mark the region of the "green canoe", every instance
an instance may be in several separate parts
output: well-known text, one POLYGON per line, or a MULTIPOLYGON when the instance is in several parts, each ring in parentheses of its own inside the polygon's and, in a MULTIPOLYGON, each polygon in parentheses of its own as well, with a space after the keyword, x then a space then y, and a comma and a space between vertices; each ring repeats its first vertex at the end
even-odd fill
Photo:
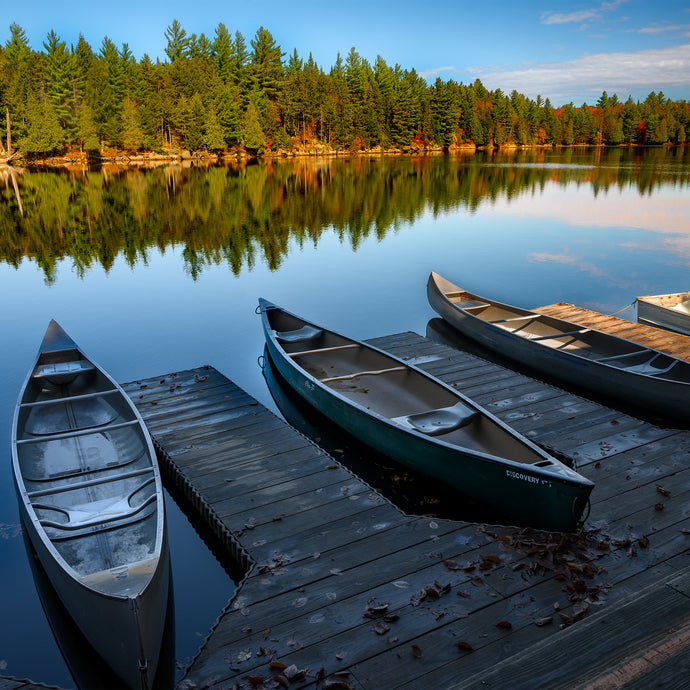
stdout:
POLYGON ((454 389, 415 367, 374 347, 317 326, 261 298, 259 304, 269 357, 284 379, 296 392, 335 423, 360 440, 396 461, 443 482, 467 496, 494 507, 514 518, 515 523, 553 531, 573 531, 581 525, 593 483, 515 432, 497 418, 454 389))

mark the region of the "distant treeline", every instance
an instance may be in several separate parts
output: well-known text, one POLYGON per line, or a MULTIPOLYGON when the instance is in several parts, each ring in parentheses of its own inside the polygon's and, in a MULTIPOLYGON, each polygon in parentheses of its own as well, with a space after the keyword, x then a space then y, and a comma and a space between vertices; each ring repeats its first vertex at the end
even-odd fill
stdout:
POLYGON ((165 31, 167 61, 153 60, 147 55, 137 62, 127 44, 118 47, 106 36, 95 51, 83 36, 69 48, 52 29, 43 42, 43 51, 33 51, 21 26, 10 25, 11 36, 0 49, 0 107, 11 116, 11 147, 27 153, 53 153, 67 150, 96 151, 110 148, 131 151, 227 151, 239 146, 258 153, 318 143, 339 150, 472 146, 597 145, 685 143, 690 122, 690 103, 669 101, 662 93, 651 92, 644 102, 620 101, 604 92, 595 105, 552 107, 548 98, 533 100, 517 92, 488 91, 478 78, 472 85, 437 79, 431 86, 413 70, 388 65, 380 55, 372 66, 352 48, 344 60, 340 55, 328 71, 294 51, 287 59, 268 30, 260 27, 248 46, 240 31, 233 35, 221 22, 212 37, 189 35, 176 20, 165 31))

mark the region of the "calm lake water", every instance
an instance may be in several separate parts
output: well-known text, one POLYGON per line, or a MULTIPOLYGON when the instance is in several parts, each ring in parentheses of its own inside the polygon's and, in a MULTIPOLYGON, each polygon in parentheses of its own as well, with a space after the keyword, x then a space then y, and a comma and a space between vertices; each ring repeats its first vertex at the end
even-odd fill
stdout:
MULTIPOLYGON (((690 148, 672 149, 535 152, 457 157, 298 160, 233 168, 161 168, 149 171, 100 170, 87 173, 31 172, 17 177, 23 212, 21 216, 11 179, 0 180, 0 276, 2 328, 0 335, 0 449, 0 616, 0 673, 71 688, 74 684, 42 609, 19 525, 10 460, 10 428, 17 395, 50 319, 55 318, 86 352, 122 383, 209 363, 271 409, 278 411, 257 361, 264 347, 256 306, 259 295, 323 325, 363 339, 410 330, 424 335, 433 313, 426 301, 425 284, 431 269, 477 293, 528 308, 563 301, 607 313, 624 309, 640 295, 690 290, 690 148)), ((180 664, 188 663, 234 590, 232 564, 217 560, 212 543, 185 517, 186 506, 167 496, 175 601, 175 656, 180 664)), ((399 501, 428 512, 436 505, 435 488, 408 477, 399 501)), ((374 471, 381 477, 399 470, 385 465, 374 471)), ((619 314, 635 321, 634 307, 619 314)))

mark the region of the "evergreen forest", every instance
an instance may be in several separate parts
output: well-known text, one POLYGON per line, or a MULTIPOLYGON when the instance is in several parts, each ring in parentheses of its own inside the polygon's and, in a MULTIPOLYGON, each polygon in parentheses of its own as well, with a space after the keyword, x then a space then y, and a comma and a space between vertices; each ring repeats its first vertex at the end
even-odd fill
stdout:
POLYGON ((380 55, 372 65, 353 48, 327 69, 294 52, 287 57, 268 30, 261 26, 248 43, 239 31, 233 34, 220 22, 212 37, 187 33, 176 19, 165 31, 167 60, 135 59, 127 44, 118 47, 107 37, 95 48, 81 35, 76 45, 69 46, 51 29, 42 44, 43 51, 32 50, 23 28, 13 23, 10 37, 0 48, 0 112, 8 114, 12 133, 6 149, 31 154, 83 151, 172 152, 181 150, 219 152, 242 148, 257 154, 320 145, 339 151, 508 146, 685 144, 690 123, 690 103, 667 99, 662 92, 651 92, 643 102, 619 99, 604 92, 595 104, 567 105, 555 109, 547 98, 531 99, 515 91, 487 90, 479 79, 470 84, 438 79, 430 85, 414 71, 387 64, 380 55))

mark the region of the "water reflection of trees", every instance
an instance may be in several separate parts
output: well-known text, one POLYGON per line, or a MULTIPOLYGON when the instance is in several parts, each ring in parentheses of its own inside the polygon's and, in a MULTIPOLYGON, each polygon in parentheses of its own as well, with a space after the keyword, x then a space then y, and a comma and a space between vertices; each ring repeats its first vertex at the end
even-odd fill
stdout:
POLYGON ((317 244, 323 230, 334 229, 342 241, 356 249, 367 236, 379 237, 428 211, 439 214, 465 207, 474 210, 501 197, 511 199, 553 183, 589 185, 595 194, 614 188, 632 188, 649 195, 665 183, 683 187, 690 183, 690 155, 687 148, 646 150, 597 150, 527 151, 493 156, 477 155, 465 157, 306 159, 274 162, 266 161, 242 167, 168 167, 145 171, 113 169, 74 173, 32 172, 19 179, 21 201, 8 181, 0 192, 0 260, 18 268, 25 256, 39 264, 49 282, 54 279, 57 262, 69 257, 79 276, 98 263, 108 271, 121 254, 130 266, 146 262, 150 248, 182 247, 185 270, 195 279, 207 265, 227 264, 235 274, 254 265, 259 255, 272 270, 278 268, 291 242, 317 244))

